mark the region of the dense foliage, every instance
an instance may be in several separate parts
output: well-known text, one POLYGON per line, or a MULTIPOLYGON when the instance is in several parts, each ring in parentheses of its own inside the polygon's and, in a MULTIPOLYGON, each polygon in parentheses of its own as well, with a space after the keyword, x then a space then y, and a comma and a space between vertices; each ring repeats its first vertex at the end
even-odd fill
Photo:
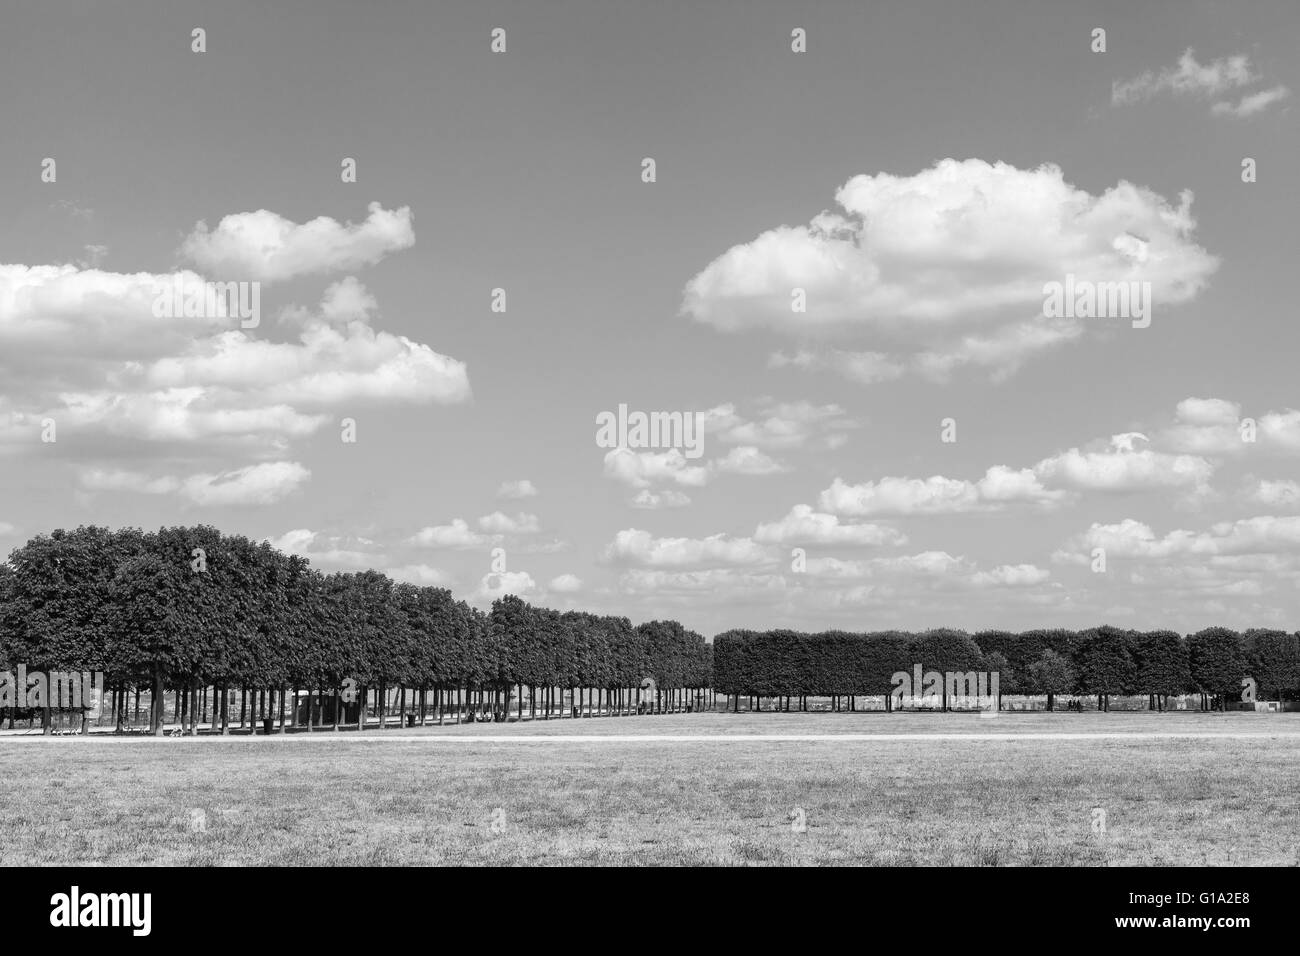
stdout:
POLYGON ((513 686, 610 690, 639 689, 647 678, 662 690, 708 687, 711 673, 711 648, 701 636, 669 620, 633 626, 626 618, 535 608, 513 595, 497 600, 487 614, 453 598, 449 590, 395 582, 378 571, 324 574, 311 569, 305 559, 207 526, 142 531, 86 527, 34 537, 0 566, 0 670, 22 663, 32 670, 103 671, 106 687, 148 687, 155 703, 154 726, 160 726, 164 691, 237 688, 248 692, 306 688, 336 692, 349 680, 361 690, 393 688, 475 690, 507 695, 513 686))
POLYGON ((792 697, 889 694, 892 674, 919 666, 926 671, 952 672, 987 671, 1000 673, 1000 694, 1094 694, 1103 710, 1113 695, 1148 695, 1154 708, 1170 695, 1199 692, 1220 706, 1242 694, 1244 677, 1255 678, 1261 699, 1300 696, 1300 637, 1279 631, 1253 630, 1242 634, 1226 628, 1209 628, 1187 637, 1168 631, 1140 632, 1105 626, 1078 632, 1064 630, 984 631, 971 635, 947 628, 912 634, 897 632, 861 633, 729 630, 714 640, 714 687, 731 695, 792 697))

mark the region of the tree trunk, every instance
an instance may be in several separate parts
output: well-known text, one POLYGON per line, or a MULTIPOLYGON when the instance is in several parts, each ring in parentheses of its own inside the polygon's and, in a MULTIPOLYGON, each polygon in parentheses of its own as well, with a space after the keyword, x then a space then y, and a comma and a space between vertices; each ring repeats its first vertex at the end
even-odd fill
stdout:
MULTIPOLYGON (((155 736, 163 736, 164 715, 163 684, 161 670, 156 668, 153 674, 152 682, 151 715, 150 731, 155 736)), ((137 698, 137 712, 138 710, 138 696, 137 698)))

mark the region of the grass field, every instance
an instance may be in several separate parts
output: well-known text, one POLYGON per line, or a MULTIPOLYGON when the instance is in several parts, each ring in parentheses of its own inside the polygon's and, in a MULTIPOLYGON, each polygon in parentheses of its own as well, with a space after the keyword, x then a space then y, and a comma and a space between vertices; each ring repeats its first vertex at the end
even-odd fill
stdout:
POLYGON ((1006 714, 994 719, 952 714, 712 714, 486 725, 282 738, 120 739, 25 738, 0 740, 0 865, 73 863, 215 865, 378 864, 792 864, 973 865, 1300 864, 1300 715, 1182 714, 1006 714), (830 739, 746 740, 751 735, 831 735, 830 739), (582 735, 582 740, 534 740, 553 734, 582 735), (1067 739, 1030 735, 1124 735, 1067 739))

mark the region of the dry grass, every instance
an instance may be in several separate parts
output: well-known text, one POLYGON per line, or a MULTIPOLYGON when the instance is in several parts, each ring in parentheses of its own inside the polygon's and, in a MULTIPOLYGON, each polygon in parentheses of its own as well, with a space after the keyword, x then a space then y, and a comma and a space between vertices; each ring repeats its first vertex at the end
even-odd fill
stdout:
POLYGON ((1295 788, 1300 775, 1300 720, 1290 715, 1010 715, 992 721, 957 715, 745 715, 741 714, 574 721, 391 732, 374 744, 324 736, 284 739, 121 741, 59 739, 0 742, 0 805, 4 820, 3 865, 63 864, 286 865, 311 864, 793 864, 976 865, 1298 864, 1300 817, 1295 788), (1253 739, 801 741, 447 743, 409 738, 434 735, 582 733, 1086 732, 1259 732, 1253 739), (1106 811, 1106 834, 1093 833, 1094 807, 1106 811), (795 832, 790 815, 803 810, 806 832, 795 832))

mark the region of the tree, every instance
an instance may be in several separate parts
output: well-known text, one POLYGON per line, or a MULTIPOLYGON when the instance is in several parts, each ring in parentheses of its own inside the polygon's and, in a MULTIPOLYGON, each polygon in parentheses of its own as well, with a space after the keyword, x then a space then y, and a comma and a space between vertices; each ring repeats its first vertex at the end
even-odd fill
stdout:
POLYGON ((1136 673, 1136 667, 1130 649, 1130 632, 1106 626, 1083 632, 1077 645, 1075 657, 1080 685, 1085 692, 1097 695, 1099 711, 1109 711, 1109 695, 1125 693, 1131 689, 1136 673))
POLYGON ((1030 685, 1036 692, 1047 695, 1047 710, 1054 710, 1055 695, 1071 692, 1076 684, 1075 672, 1069 662, 1061 655, 1055 651, 1048 649, 1043 651, 1039 659, 1028 667, 1030 685))
POLYGON ((1135 635, 1132 644, 1136 665, 1135 682, 1139 690, 1150 695, 1149 705, 1154 709, 1165 710, 1168 695, 1182 693, 1192 686, 1192 680, 1187 645, 1182 636, 1175 632, 1166 630, 1158 630, 1135 635))
POLYGON ((1026 693, 1030 690, 1024 683, 1027 678, 1027 667, 1040 656, 1044 646, 1036 644, 1032 646, 1030 641, 1013 632, 997 630, 984 630, 973 635, 973 639, 984 655, 986 671, 999 671, 999 692, 1013 694, 1026 693), (995 657, 1002 663, 996 668, 988 662, 995 657))
MULTIPOLYGON (((983 668, 982 654, 978 645, 965 631, 942 628, 928 631, 915 638, 911 645, 914 662, 922 665, 923 672, 933 670, 944 674, 977 671, 983 668)), ((948 709, 947 681, 945 679, 942 703, 944 711, 948 709)))
POLYGON ((998 688, 996 704, 997 710, 1001 711, 1001 699, 1005 688, 1018 686, 1017 677, 1006 658, 999 651, 986 651, 983 656, 983 668, 992 675, 996 674, 998 678, 998 688))
POLYGON ((1209 627, 1189 636, 1188 645, 1192 677, 1202 693, 1202 709, 1206 704, 1206 694, 1210 697, 1215 709, 1226 710, 1226 700, 1231 695, 1240 695, 1242 678, 1246 676, 1247 664, 1243 649, 1241 636, 1235 631, 1221 627, 1209 627))
POLYGON ((1248 668, 1252 677, 1257 681, 1260 699, 1282 699, 1284 694, 1300 689, 1300 637, 1279 630, 1267 629, 1252 629, 1245 632, 1243 642, 1248 668))

